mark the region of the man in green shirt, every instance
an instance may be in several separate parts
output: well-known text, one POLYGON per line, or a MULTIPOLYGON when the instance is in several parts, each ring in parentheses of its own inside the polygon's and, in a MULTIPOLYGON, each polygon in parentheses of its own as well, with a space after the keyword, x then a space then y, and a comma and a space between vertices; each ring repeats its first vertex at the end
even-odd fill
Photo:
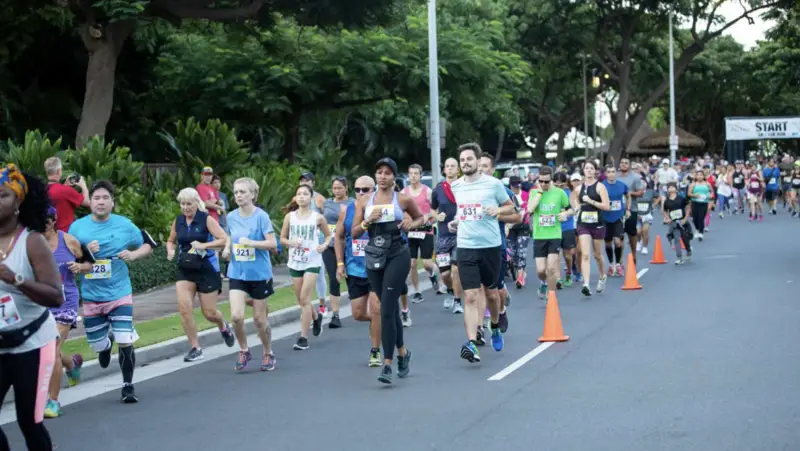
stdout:
POLYGON ((539 297, 545 299, 548 290, 555 290, 557 282, 560 276, 559 257, 561 248, 562 230, 561 223, 566 221, 573 213, 568 196, 563 189, 553 186, 553 169, 545 166, 540 169, 538 182, 539 188, 531 191, 527 209, 529 215, 533 215, 532 221, 533 227, 534 253, 537 275, 541 282, 539 290, 539 297))

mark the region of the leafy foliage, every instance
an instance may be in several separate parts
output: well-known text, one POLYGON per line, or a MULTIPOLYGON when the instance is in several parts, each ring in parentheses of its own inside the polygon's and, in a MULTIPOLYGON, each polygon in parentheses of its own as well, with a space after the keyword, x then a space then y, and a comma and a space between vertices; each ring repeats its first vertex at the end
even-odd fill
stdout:
POLYGON ((176 198, 176 192, 164 190, 145 193, 132 187, 127 187, 116 194, 116 212, 129 218, 140 228, 146 230, 159 242, 164 242, 168 237, 172 223, 180 212, 180 208, 176 198))
POLYGON ((176 262, 167 260, 165 246, 158 246, 149 257, 140 260, 136 260, 128 264, 132 287, 134 293, 140 293, 169 284, 174 283, 176 279, 176 262))
POLYGON ((89 185, 98 180, 110 180, 118 190, 138 186, 141 182, 143 163, 132 160, 129 148, 122 146, 115 146, 113 142, 106 144, 104 139, 100 137, 92 137, 82 149, 69 151, 67 162, 69 167, 84 177, 89 185))
POLYGON ((7 147, 0 155, 0 160, 6 163, 13 163, 22 170, 33 173, 39 176, 43 179, 46 179, 46 173, 44 167, 44 162, 49 158, 55 156, 59 156, 64 162, 65 158, 65 153, 61 147, 61 138, 52 141, 38 130, 26 132, 23 144, 19 145, 10 140, 7 142, 7 147))

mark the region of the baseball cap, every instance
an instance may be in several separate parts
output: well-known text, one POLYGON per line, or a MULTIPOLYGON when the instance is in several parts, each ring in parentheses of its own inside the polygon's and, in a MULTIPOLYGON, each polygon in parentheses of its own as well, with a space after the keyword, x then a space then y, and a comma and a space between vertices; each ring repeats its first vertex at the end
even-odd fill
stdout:
POLYGON ((518 176, 511 176, 509 179, 509 185, 512 186, 517 186, 521 185, 521 178, 518 176))
POLYGON ((582 179, 581 175, 577 173, 573 173, 570 177, 570 181, 581 181, 582 179))
POLYGON ((204 166, 201 172, 201 174, 212 174, 214 173, 212 167, 208 166, 204 166))
POLYGON ((376 170, 382 166, 388 166, 392 171, 394 175, 396 175, 398 171, 397 166, 394 160, 388 157, 380 159, 375 165, 376 170))
POLYGON ((304 172, 300 175, 299 180, 305 179, 310 181, 314 181, 315 179, 314 174, 310 172, 304 172))

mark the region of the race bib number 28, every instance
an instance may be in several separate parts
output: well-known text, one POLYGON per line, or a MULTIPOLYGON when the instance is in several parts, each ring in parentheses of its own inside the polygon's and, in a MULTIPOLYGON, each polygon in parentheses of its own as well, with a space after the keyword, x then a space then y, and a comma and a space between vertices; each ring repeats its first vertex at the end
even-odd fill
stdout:
POLYGON ((92 268, 90 273, 86 274, 85 278, 90 280, 107 279, 111 278, 112 274, 112 269, 111 260, 105 259, 103 260, 97 260, 92 264, 92 268))
POLYGON ((0 298, 0 330, 18 323, 21 321, 14 299, 10 295, 6 295, 0 298))

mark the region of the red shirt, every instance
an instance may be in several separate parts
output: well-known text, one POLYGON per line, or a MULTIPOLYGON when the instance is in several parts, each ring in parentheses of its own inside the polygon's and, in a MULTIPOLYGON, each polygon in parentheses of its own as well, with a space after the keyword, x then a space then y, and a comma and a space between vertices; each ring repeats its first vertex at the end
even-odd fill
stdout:
POLYGON ((83 195, 71 187, 56 183, 51 183, 47 185, 48 193, 51 205, 56 209, 57 214, 57 218, 55 226, 57 230, 67 232, 70 226, 74 221, 74 211, 82 204, 84 199, 83 195))
MULTIPOLYGON (((214 200, 219 200, 219 193, 213 186, 209 184, 204 184, 202 183, 197 185, 196 189, 200 196, 203 201, 214 200)), ((219 215, 216 209, 208 209, 211 216, 219 222, 219 215)))

